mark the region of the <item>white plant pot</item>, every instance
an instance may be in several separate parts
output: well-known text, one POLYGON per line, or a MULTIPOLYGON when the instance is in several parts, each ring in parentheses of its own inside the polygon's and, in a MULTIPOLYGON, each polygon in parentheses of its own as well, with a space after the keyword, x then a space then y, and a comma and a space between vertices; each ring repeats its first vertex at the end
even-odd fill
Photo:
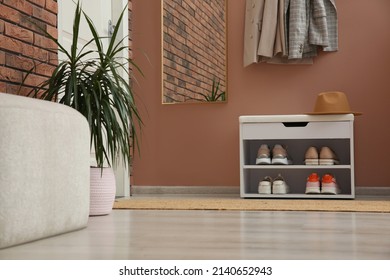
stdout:
POLYGON ((112 168, 108 167, 104 167, 102 173, 101 168, 91 167, 90 170, 90 211, 89 216, 108 215, 112 210, 113 205, 115 198, 116 190, 116 186, 114 173, 112 168))

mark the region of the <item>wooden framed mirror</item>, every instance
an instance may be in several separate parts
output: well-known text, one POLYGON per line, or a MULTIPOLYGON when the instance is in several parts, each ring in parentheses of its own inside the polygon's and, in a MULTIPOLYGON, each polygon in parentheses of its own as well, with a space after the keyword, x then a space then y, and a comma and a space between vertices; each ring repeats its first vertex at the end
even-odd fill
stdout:
POLYGON ((162 28, 162 104, 217 102, 227 102, 227 33, 226 28, 227 0, 161 0, 162 28))

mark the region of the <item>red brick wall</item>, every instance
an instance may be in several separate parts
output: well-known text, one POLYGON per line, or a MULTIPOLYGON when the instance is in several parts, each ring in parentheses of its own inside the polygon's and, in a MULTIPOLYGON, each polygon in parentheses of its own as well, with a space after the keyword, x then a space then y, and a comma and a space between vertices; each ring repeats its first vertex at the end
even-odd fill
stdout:
MULTIPOLYGON (((35 71, 25 82, 26 85, 33 86, 39 83, 52 73, 53 67, 57 62, 57 53, 55 45, 48 39, 42 36, 41 28, 47 31, 53 36, 57 36, 57 1, 53 0, 0 0, 0 92, 17 94, 20 83, 27 71, 35 65, 38 65, 35 71)), ((23 94, 27 93, 28 88, 24 88, 21 92, 23 94)))
POLYGON ((192 98, 201 98, 198 93, 209 95, 211 91, 213 80, 221 81, 221 88, 225 90, 226 72, 226 45, 225 41, 226 37, 225 28, 226 23, 225 18, 226 14, 225 5, 225 0, 208 0, 204 1, 192 0, 165 0, 163 8, 163 41, 164 46, 163 51, 163 82, 164 100, 168 102, 182 102, 188 100, 188 96, 192 98))
MULTIPOLYGON (((20 94, 27 94, 30 88, 40 83, 52 74, 54 66, 58 64, 57 48, 55 44, 49 39, 42 36, 43 32, 40 28, 48 32, 54 37, 58 37, 57 26, 57 19, 58 9, 57 0, 0 0, 0 92, 17 94, 19 90, 20 84, 26 74, 35 64, 36 70, 28 78, 25 82, 26 87, 22 88, 20 94)), ((132 9, 131 0, 129 0, 129 35, 130 57, 132 57, 131 21, 132 15, 132 9)))

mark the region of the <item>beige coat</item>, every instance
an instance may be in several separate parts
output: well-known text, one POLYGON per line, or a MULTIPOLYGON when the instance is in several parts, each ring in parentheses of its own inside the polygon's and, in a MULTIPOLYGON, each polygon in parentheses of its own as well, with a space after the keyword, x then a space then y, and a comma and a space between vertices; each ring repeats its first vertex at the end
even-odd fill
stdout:
POLYGON ((282 5, 284 1, 274 0, 246 0, 245 30, 244 31, 244 67, 253 63, 257 63, 264 58, 270 58, 274 56, 275 52, 281 52, 285 51, 284 32, 284 23, 283 21, 280 29, 280 21, 278 21, 278 9, 279 1, 282 5))
POLYGON ((263 15, 265 0, 246 0, 245 20, 244 41, 244 67, 249 65, 253 63, 258 63, 258 57, 257 52, 258 46, 260 39, 260 34, 261 26, 263 19, 263 15))

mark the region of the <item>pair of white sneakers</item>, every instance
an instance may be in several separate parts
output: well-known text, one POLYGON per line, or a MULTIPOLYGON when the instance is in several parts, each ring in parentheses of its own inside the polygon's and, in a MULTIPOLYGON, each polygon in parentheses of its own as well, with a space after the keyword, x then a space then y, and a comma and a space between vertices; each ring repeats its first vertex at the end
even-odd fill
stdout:
POLYGON ((285 181, 283 177, 279 174, 278 176, 273 179, 269 176, 265 176, 259 183, 258 188, 258 193, 261 194, 287 194, 289 188, 285 181))

